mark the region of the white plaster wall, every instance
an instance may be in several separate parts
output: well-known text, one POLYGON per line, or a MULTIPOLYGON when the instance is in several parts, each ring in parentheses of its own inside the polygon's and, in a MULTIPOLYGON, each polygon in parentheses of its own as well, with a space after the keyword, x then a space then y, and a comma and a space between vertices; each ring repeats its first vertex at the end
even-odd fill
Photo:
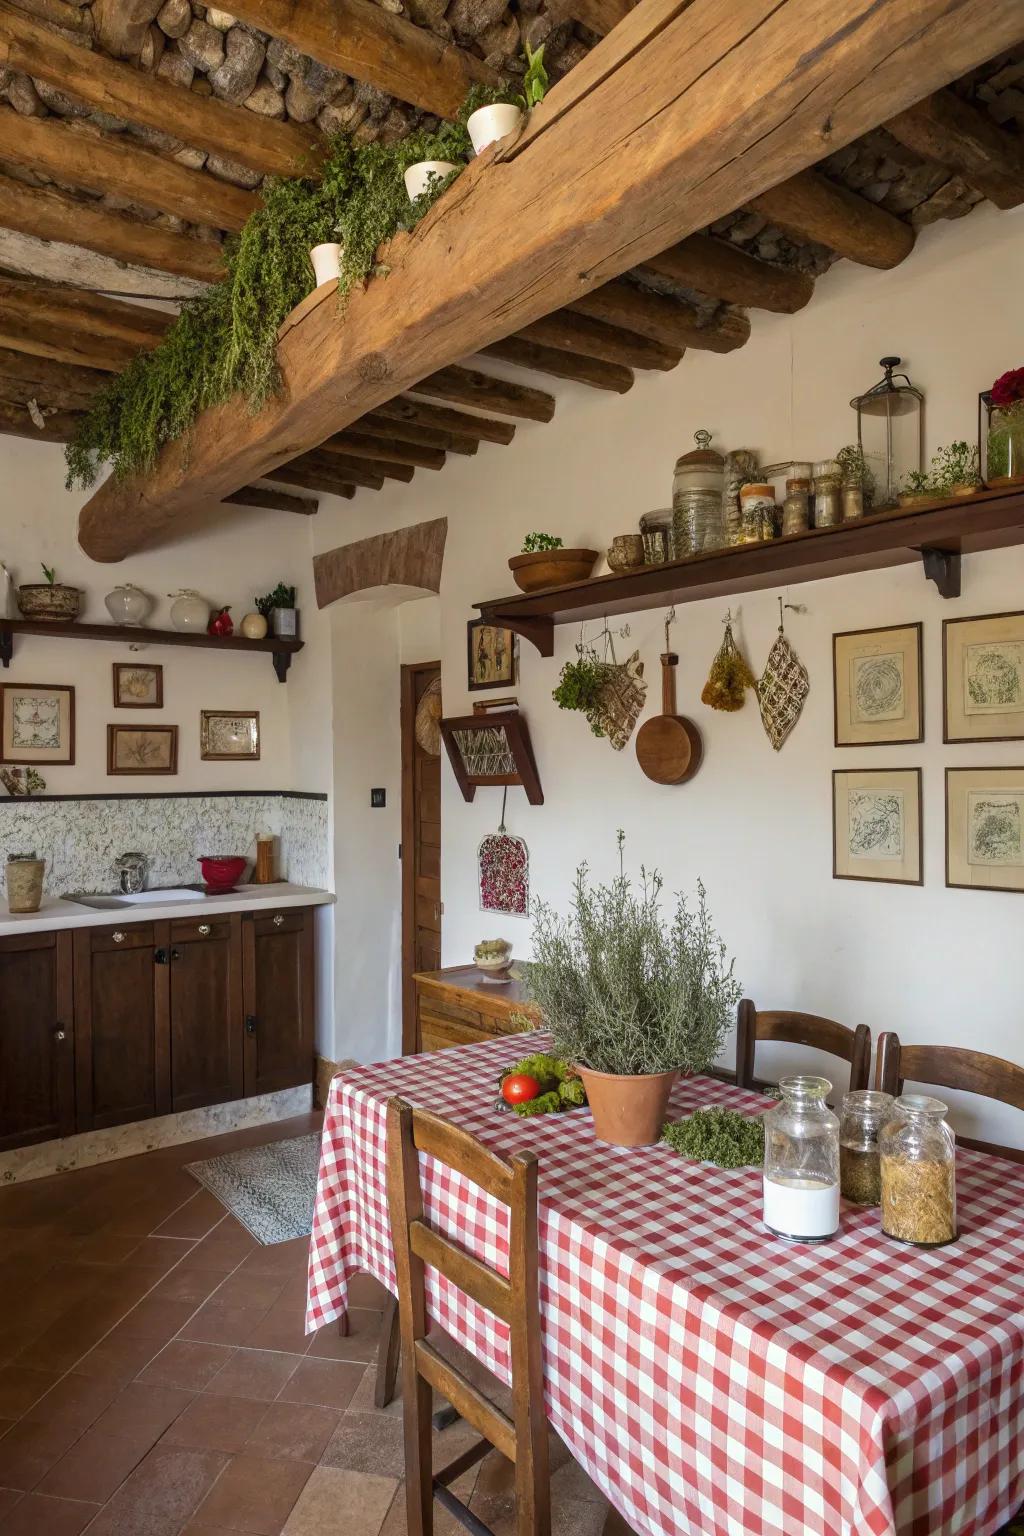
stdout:
MULTIPOLYGON (((944 617, 1024 607, 1024 549, 966 559, 962 599, 944 603, 915 567, 802 585, 782 594, 808 611, 787 616, 788 633, 811 673, 811 694, 802 718, 780 755, 771 751, 752 700, 739 715, 721 716, 700 705, 699 692, 720 636, 725 601, 687 605, 675 626, 679 707, 697 717, 705 740, 705 766, 688 787, 660 789, 640 775, 631 743, 621 755, 591 737, 580 718, 558 713, 549 696, 578 636, 573 628, 556 630, 556 655, 544 661, 524 642, 517 695, 529 721, 546 799, 543 808, 529 808, 521 791, 510 794, 507 825, 529 843, 534 894, 564 905, 575 865, 585 857, 602 878, 615 868, 615 829, 626 829, 629 866, 658 864, 671 887, 690 891, 700 874, 746 990, 761 1006, 797 1007, 900 1032, 906 1039, 964 1043, 1024 1062, 1022 896, 945 890, 943 870, 943 772, 945 765, 1024 762, 1024 743, 944 747, 941 742, 941 622, 944 617), (831 638, 833 631, 916 620, 923 620, 927 736, 922 746, 838 751, 832 745, 831 638), (921 889, 836 881, 831 876, 831 769, 863 765, 923 767, 925 884, 921 889)), ((883 353, 900 352, 927 397, 927 448, 975 432, 977 392, 1005 368, 1022 362, 1024 211, 998 215, 984 208, 959 223, 925 231, 912 258, 890 274, 841 265, 820 282, 810 307, 793 318, 756 313, 751 344, 727 357, 693 351, 673 373, 642 375, 624 398, 560 385, 554 424, 520 424, 512 447, 482 446, 474 458, 451 457, 441 476, 418 473, 411 489, 388 488, 319 518, 312 534, 318 548, 444 514, 450 519, 440 606, 445 709, 451 715, 465 710, 465 624, 474 602, 512 589, 506 561, 533 527, 559 533, 567 542, 603 546, 650 508, 669 503, 673 462, 703 425, 725 446, 751 445, 767 460, 822 457, 854 435, 850 396, 874 382, 883 353)), ((529 922, 480 916, 475 861, 479 838, 497 825, 501 799, 487 790, 465 805, 446 765, 443 771, 444 963, 465 960, 475 939, 501 931, 528 953, 529 922)), ((762 666, 778 622, 775 592, 733 601, 739 636, 756 669, 762 666)), ((660 709, 661 611, 635 615, 619 656, 639 646, 650 683, 647 714, 660 709)), ((396 740, 385 718, 392 711, 394 666, 379 673, 373 711, 375 783, 396 740)), ((395 1043, 394 1011, 353 1053, 382 1055, 395 1043)), ((1001 1120, 1006 1139, 1024 1139, 1008 1112, 1001 1120)), ((373 892, 383 902, 394 900, 391 874, 373 892)), ((361 929, 374 926, 364 903, 357 918, 361 929)), ((378 935, 377 954, 395 953, 378 935)))

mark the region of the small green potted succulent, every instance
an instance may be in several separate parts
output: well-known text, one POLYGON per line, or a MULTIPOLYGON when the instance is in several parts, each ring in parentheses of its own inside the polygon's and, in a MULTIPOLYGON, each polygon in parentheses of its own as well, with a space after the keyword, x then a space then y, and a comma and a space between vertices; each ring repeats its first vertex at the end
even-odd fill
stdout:
POLYGON ((78 588, 57 582, 55 569, 43 563, 41 567, 45 577, 44 583, 21 584, 16 592, 19 610, 25 619, 52 622, 73 622, 79 615, 81 605, 82 593, 78 588))
POLYGON ((295 638, 298 633, 298 611, 295 606, 296 588, 279 582, 276 587, 264 597, 255 599, 256 610, 267 620, 272 635, 282 638, 295 638))
POLYGON ((599 556, 597 551, 583 548, 565 548, 560 537, 541 532, 532 532, 525 537, 521 553, 509 559, 509 567, 520 590, 528 593, 567 583, 586 580, 591 574, 599 556))
POLYGON ((978 447, 963 440, 958 440, 938 449, 932 460, 932 480, 946 495, 963 496, 974 494, 981 486, 978 447))

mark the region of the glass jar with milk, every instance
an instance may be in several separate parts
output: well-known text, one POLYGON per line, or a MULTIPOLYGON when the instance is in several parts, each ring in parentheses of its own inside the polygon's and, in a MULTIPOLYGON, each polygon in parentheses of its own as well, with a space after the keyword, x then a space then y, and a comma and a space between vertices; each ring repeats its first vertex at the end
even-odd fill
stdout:
POLYGON ((800 1075, 783 1078, 779 1084, 782 1100, 764 1116, 765 1142, 763 1185, 763 1222, 776 1235, 802 1241, 824 1241, 836 1235, 839 1225, 840 1162, 839 1155, 839 1120, 825 1102, 832 1083, 821 1077, 800 1075))

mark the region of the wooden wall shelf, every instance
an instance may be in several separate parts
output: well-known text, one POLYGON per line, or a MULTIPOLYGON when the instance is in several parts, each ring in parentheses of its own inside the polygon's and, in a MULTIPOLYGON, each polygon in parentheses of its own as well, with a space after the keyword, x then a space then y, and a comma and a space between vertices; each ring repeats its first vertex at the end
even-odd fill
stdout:
POLYGON ((137 626, 30 620, 0 620, 0 663, 7 669, 13 656, 15 635, 23 635, 70 640, 96 640, 113 642, 124 645, 203 647, 213 649, 270 653, 278 682, 285 682, 293 655, 303 648, 302 640, 270 636, 260 640, 250 640, 240 635, 221 637, 202 633, 157 629, 137 626))
POLYGON ((543 656, 553 655, 553 626, 711 598, 718 598, 851 573, 875 570, 920 560, 927 578, 934 580, 943 598, 960 595, 960 555, 1024 543, 1024 484, 983 491, 971 496, 882 511, 833 529, 812 530, 766 543, 734 547, 622 573, 614 573, 529 594, 516 594, 475 604, 486 622, 507 627, 531 642, 543 656))

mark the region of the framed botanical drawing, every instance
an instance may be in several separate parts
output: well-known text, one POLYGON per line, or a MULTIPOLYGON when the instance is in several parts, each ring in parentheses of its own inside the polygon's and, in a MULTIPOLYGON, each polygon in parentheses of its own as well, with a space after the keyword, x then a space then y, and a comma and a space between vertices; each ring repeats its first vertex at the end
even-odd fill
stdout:
POLYGON ((163 666, 158 664, 113 663, 113 707, 138 709, 163 707, 163 666))
POLYGON ((517 665, 517 643, 515 634, 509 629, 492 625, 478 619, 467 622, 467 689, 474 691, 515 684, 517 665))
POLYGON ((923 741, 922 627, 921 623, 833 634, 835 747, 917 743, 923 741))
POLYGON ((174 725, 130 726, 122 724, 109 724, 107 728, 108 744, 107 772, 111 775, 172 775, 177 773, 178 727, 174 725))
POLYGON ((969 768, 946 769, 946 886, 995 891, 1024 891, 1024 768, 969 768))
POLYGON ((73 686, 18 684, 0 684, 0 763, 31 765, 52 764, 73 764, 75 760, 75 690, 73 686))
POLYGON ((921 821, 921 769, 862 769, 833 771, 833 877, 839 879, 852 879, 916 885, 923 884, 921 821))
POLYGON ((1024 612, 945 620, 943 627, 943 684, 944 704, 943 741, 958 742, 1024 739, 1024 612))
POLYGON ((255 711, 232 712, 202 709, 200 717, 200 759, 216 761, 258 760, 260 756, 260 736, 259 713, 255 711))

